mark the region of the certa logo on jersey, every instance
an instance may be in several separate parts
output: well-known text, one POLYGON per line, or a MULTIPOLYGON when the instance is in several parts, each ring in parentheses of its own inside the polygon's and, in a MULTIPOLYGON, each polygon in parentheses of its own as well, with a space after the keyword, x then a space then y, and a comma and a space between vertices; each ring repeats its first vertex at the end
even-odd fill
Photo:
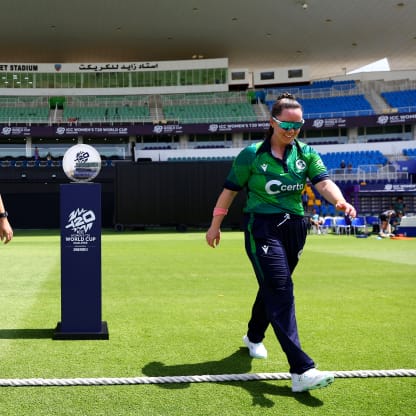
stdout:
POLYGON ((304 187, 303 183, 288 184, 284 184, 278 180, 271 180, 266 183, 265 188, 266 192, 271 195, 278 194, 282 192, 295 191, 301 191, 305 188, 304 187))
MULTIPOLYGON (((277 179, 269 180, 265 185, 265 190, 268 194, 273 195, 283 192, 297 191, 301 191, 305 188, 303 183, 299 183, 285 184, 281 182, 281 181, 277 179)), ((302 171, 306 168, 306 164, 304 160, 298 159, 295 163, 296 168, 300 171, 302 171)), ((265 170, 263 166, 261 167, 265 170)))

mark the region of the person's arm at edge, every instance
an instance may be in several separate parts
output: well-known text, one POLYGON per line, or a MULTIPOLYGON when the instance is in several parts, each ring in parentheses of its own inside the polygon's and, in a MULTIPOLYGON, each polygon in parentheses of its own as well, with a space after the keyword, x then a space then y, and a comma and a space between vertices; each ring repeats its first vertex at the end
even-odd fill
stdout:
MULTIPOLYGON (((4 217, 0 218, 0 240, 3 241, 3 239, 5 244, 6 244, 10 242, 13 236, 13 231, 10 225, 7 217, 4 217)), ((1 213, 5 212, 5 208, 0 194, 0 213, 1 213)))
MULTIPOLYGON (((220 228, 223 220, 224 220, 226 213, 223 214, 213 215, 210 227, 207 231, 206 236, 206 240, 209 246, 215 248, 219 244, 221 236, 220 228)), ((227 212, 233 201, 238 192, 230 190, 225 188, 221 193, 216 203, 215 208, 218 208, 227 212)))

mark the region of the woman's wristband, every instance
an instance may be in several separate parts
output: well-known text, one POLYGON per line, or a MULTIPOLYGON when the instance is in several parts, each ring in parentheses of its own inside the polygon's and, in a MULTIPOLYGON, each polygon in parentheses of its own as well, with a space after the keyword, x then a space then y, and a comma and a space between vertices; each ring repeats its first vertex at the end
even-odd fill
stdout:
POLYGON ((213 211, 213 216, 214 216, 225 215, 223 216, 227 215, 228 211, 229 210, 225 208, 215 207, 213 211))

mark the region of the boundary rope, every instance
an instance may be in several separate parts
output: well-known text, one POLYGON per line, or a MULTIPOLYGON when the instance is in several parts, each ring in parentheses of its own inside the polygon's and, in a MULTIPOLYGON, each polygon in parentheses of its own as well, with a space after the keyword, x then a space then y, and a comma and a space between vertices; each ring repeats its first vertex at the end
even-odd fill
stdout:
MULTIPOLYGON (((248 373, 246 374, 201 375, 185 376, 138 377, 116 378, 73 378, 53 379, 39 378, 17 379, 0 379, 0 387, 24 387, 47 386, 93 386, 116 385, 158 384, 177 383, 227 382, 232 381, 247 381, 270 380, 291 380, 291 373, 248 373)), ((416 369, 398 369, 396 370, 369 370, 337 371, 333 372, 336 378, 360 378, 383 377, 416 377, 416 369)))

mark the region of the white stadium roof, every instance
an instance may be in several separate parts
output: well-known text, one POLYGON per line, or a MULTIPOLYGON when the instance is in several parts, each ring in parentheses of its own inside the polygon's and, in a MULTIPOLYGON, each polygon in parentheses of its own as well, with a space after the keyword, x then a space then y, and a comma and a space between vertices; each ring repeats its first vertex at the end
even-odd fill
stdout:
POLYGON ((255 1, 227 0, 68 0, 2 0, 2 13, 0 57, 1 63, 53 63, 180 60, 194 57, 215 58, 229 58, 229 68, 246 68, 250 71, 278 67, 309 66, 311 79, 340 76, 377 61, 386 59, 391 70, 416 70, 416 0, 259 0, 255 1))

